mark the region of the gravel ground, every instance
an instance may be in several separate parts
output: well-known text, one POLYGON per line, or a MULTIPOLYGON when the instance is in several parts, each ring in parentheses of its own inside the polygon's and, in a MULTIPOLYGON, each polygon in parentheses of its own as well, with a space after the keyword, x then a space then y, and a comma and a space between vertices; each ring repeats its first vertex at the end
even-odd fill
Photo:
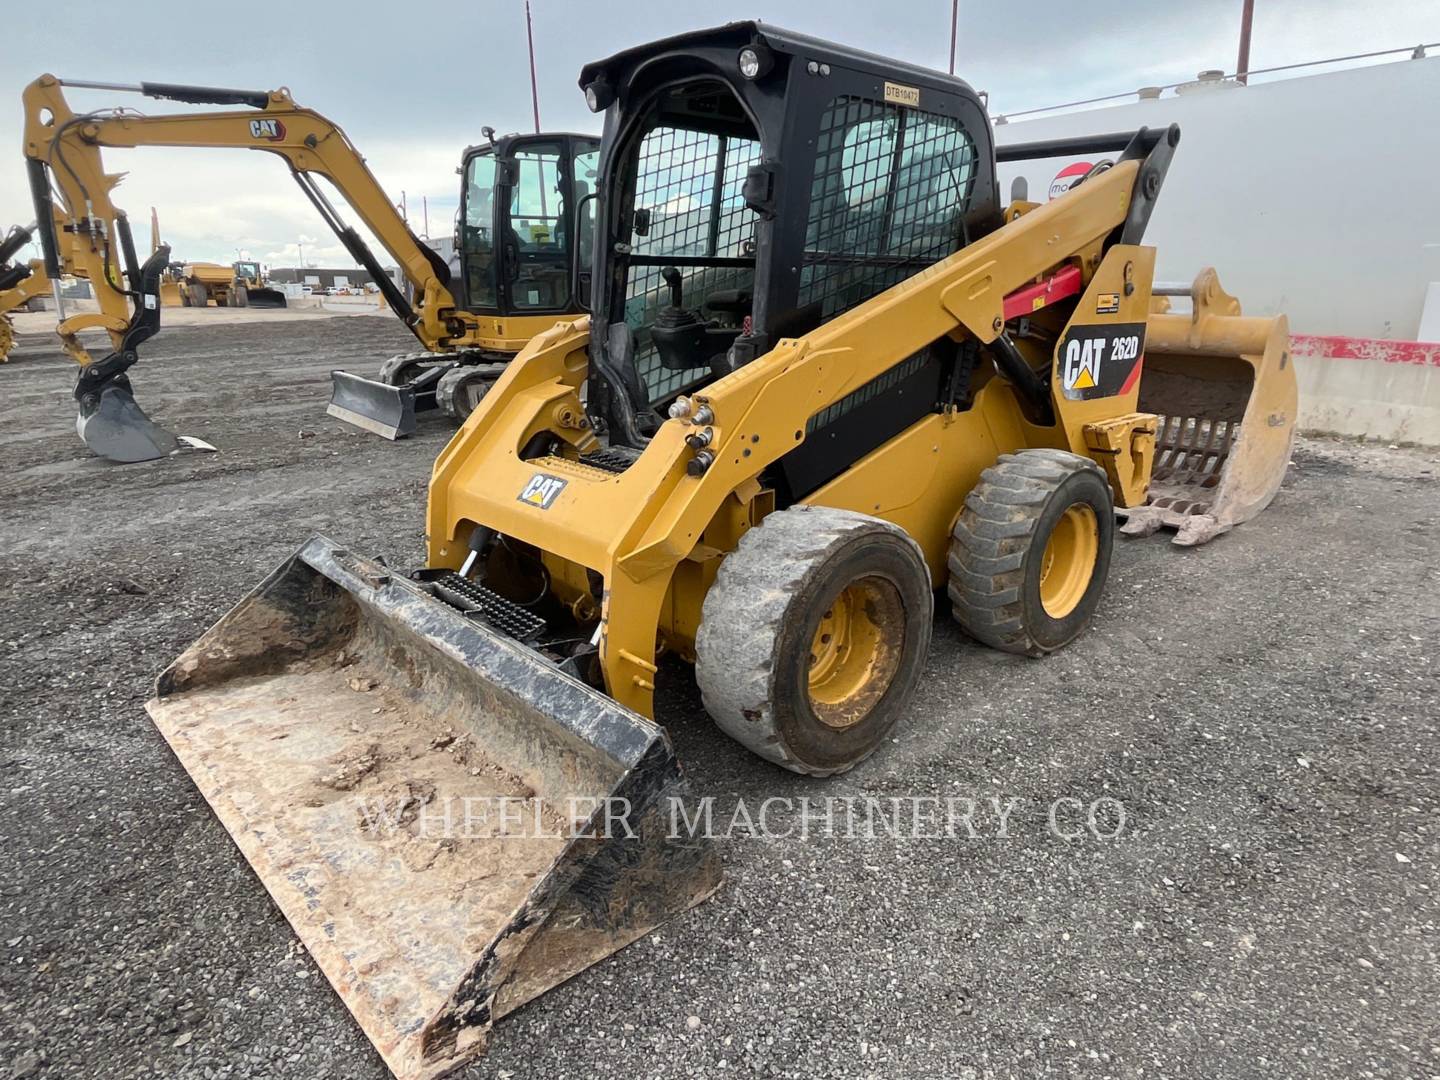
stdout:
MULTIPOLYGON (((684 668, 664 669, 660 708, 700 796, 714 796, 720 822, 737 798, 974 798, 974 839, 746 838, 723 841, 728 882, 712 901, 506 1019, 473 1077, 702 1076, 947 1077, 1440 1076, 1437 875, 1440 467, 1431 453, 1302 439, 1282 495, 1263 517, 1199 550, 1176 550, 1161 536, 1118 544, 1107 598, 1092 629, 1061 656, 1033 662, 984 651, 942 620, 914 711, 896 743, 848 776, 809 782, 754 760, 710 726, 684 668), (1056 836, 1046 817, 1057 798, 1123 805, 1119 836, 1056 836), (1011 807, 1003 835, 994 806, 1011 807)), ((0 836, 0 1076, 386 1076, 382 1066, 142 711, 153 675, 312 531, 325 531, 403 566, 418 563, 428 467, 449 432, 437 417, 409 442, 386 444, 324 416, 330 367, 368 370, 409 341, 392 319, 274 320, 169 330, 153 340, 134 376, 139 398, 155 418, 222 450, 120 469, 92 459, 73 436, 69 367, 45 336, 30 334, 5 368, 0 584, 0 836)), ((1085 815, 1063 802, 1057 822, 1067 834, 1085 815)), ((1113 804, 1096 817, 1101 833, 1120 824, 1113 804)))

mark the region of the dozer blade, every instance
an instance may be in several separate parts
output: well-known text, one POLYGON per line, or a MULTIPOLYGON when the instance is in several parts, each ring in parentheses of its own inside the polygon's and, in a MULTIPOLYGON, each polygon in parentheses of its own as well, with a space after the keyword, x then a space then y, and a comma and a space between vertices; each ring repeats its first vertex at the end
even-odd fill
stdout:
POLYGON ((115 462, 128 463, 147 461, 165 457, 180 448, 180 443, 173 434, 153 422, 135 401, 127 378, 121 376, 110 381, 82 400, 76 422, 77 433, 93 453, 115 462))
POLYGON ((1198 274, 1189 291, 1193 306, 1191 314, 1154 313, 1148 319, 1138 409, 1158 416, 1154 465, 1146 505, 1128 511, 1123 533, 1144 536, 1163 526, 1175 529, 1174 543, 1187 546, 1203 543, 1260 513, 1272 500, 1284 479, 1293 443, 1298 397, 1286 317, 1244 317, 1237 300, 1223 291, 1213 268, 1198 274))
POLYGON ((484 623, 435 597, 430 589, 315 536, 162 673, 146 709, 332 985, 397 1077, 436 1077, 483 1053, 492 1021, 617 950, 715 891, 720 879, 717 857, 706 843, 672 827, 671 814, 684 785, 664 731, 563 671, 495 627, 524 635, 535 616, 486 592, 484 623))
POLYGON ((332 397, 326 411, 329 415, 393 441, 416 432, 416 392, 410 385, 394 386, 339 370, 332 370, 332 397))

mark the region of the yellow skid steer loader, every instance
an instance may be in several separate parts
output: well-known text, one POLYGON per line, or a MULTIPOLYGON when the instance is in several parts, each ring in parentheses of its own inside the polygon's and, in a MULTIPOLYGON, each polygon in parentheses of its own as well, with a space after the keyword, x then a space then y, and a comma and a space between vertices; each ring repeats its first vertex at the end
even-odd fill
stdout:
POLYGON ((1063 647, 1087 625, 1105 586, 1117 509, 1139 526, 1178 525, 1198 541, 1260 510, 1283 474, 1295 405, 1284 319, 1243 319, 1204 276, 1191 314, 1151 314, 1154 250, 1140 243, 1180 135, 1175 127, 1005 148, 1005 157, 1115 152, 1115 164, 1048 205, 999 204, 990 124, 978 96, 961 80, 749 21, 642 45, 582 70, 589 106, 603 113, 591 316, 558 324, 532 339, 436 461, 429 490, 427 566, 409 574, 316 536, 162 674, 150 710, 160 729, 398 1076, 433 1075, 480 1051, 490 1021, 707 895, 719 881, 714 855, 682 826, 683 783, 653 704, 664 654, 690 661, 714 722, 767 761, 817 777, 850 769, 890 739, 921 682, 938 590, 966 633, 1000 649, 1037 656, 1063 647), (563 828, 453 835, 444 808, 511 795, 563 828))

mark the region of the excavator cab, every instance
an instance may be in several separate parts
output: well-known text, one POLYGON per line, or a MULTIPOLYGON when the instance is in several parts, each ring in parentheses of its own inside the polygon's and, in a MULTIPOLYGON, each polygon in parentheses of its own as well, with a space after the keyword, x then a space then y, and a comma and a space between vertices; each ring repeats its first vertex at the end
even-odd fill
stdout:
POLYGON ((469 311, 508 317, 558 316, 581 310, 586 297, 576 295, 574 267, 579 249, 574 227, 576 203, 593 188, 599 142, 595 137, 569 134, 507 135, 490 145, 469 148, 464 156, 459 230, 456 246, 461 258, 464 302, 469 311))
POLYGON ((386 363, 376 381, 342 371, 332 372, 334 387, 329 414, 393 440, 414 433, 417 413, 438 408, 461 422, 472 412, 509 360, 529 338, 552 325, 557 318, 582 312, 588 305, 590 275, 579 259, 589 254, 587 218, 599 155, 598 138, 566 132, 500 136, 491 135, 488 143, 466 149, 460 170, 463 179, 454 248, 459 268, 458 282, 452 274, 451 290, 457 300, 489 330, 489 340, 469 349, 404 355, 386 363))

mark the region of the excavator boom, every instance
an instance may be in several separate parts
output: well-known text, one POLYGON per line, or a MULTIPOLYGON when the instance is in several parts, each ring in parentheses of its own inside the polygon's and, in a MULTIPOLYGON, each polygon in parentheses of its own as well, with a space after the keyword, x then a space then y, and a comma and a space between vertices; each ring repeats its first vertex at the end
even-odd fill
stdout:
POLYGON ((47 272, 58 280, 62 246, 75 246, 75 272, 92 280, 101 312, 62 319, 59 331, 68 353, 83 367, 77 391, 82 436, 95 452, 115 460, 142 460, 171 452, 174 440, 161 437, 144 456, 130 439, 119 447, 99 433, 113 430, 110 423, 92 429, 89 418, 103 412, 115 423, 149 424, 129 390, 126 372, 136 361, 138 344, 158 329, 158 281, 166 263, 155 250, 143 267, 135 257, 127 220, 110 197, 121 176, 105 173, 100 149, 149 146, 252 149, 283 157, 300 188, 356 261, 367 269, 389 304, 427 351, 497 348, 509 343, 501 319, 461 311, 450 288, 450 268, 413 233, 343 130, 320 114, 297 105, 286 90, 250 91, 156 83, 118 84, 68 80, 45 74, 26 87, 23 97, 26 117, 25 146, 47 272), (64 97, 64 87, 127 92, 195 104, 242 106, 238 110, 150 116, 115 108, 77 114, 64 97), (413 294, 413 303, 384 269, 376 255, 325 194, 316 177, 330 181, 401 268, 413 294), (112 353, 96 361, 76 335, 84 329, 104 329, 110 336, 112 353), (119 410, 106 397, 125 399, 119 410))

